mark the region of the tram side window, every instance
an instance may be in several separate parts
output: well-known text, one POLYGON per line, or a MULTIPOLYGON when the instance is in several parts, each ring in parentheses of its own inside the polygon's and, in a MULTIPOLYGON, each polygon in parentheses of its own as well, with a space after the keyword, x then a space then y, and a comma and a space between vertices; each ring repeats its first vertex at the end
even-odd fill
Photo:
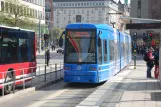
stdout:
POLYGON ((107 62, 107 40, 104 40, 104 62, 107 62))
POLYGON ((124 45, 124 56, 125 58, 127 54, 126 53, 126 42, 122 45, 124 45))
POLYGON ((21 39, 20 37, 19 41, 19 45, 21 58, 21 62, 28 62, 28 58, 29 60, 28 55, 28 39, 21 39))
POLYGON ((118 60, 120 57, 120 43, 118 41, 117 46, 118 47, 117 50, 118 50, 117 54, 118 60))
POLYGON ((121 57, 124 57, 124 44, 122 42, 121 45, 122 50, 120 51, 122 51, 121 54, 122 52, 121 57))
POLYGON ((114 57, 116 61, 118 58, 118 51, 119 51, 117 47, 118 45, 115 41, 114 44, 114 57))
POLYGON ((113 61, 114 59, 114 41, 112 40, 109 41, 110 53, 110 61, 113 61))
POLYGON ((1 53, 1 60, 0 58, 1 62, 0 60, 1 64, 19 63, 17 62, 19 62, 18 55, 18 39, 13 37, 8 37, 10 36, 6 37, 8 36, 2 38, 1 47, 1 51, 0 49, 1 53))
POLYGON ((100 38, 100 44, 101 44, 98 48, 98 63, 101 64, 102 64, 102 47, 103 49, 102 44, 102 40, 100 38))

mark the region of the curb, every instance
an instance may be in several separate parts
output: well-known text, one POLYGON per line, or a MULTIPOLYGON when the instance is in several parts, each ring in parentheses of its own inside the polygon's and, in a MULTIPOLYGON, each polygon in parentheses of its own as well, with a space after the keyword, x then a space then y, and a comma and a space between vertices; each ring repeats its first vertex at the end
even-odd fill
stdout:
POLYGON ((30 94, 30 93, 42 88, 43 88, 49 85, 54 84, 58 82, 63 80, 63 78, 61 78, 55 81, 52 81, 39 85, 25 89, 18 91, 14 93, 9 94, 1 97, 0 100, 0 104, 5 103, 3 102, 7 102, 7 101, 20 96, 30 94))

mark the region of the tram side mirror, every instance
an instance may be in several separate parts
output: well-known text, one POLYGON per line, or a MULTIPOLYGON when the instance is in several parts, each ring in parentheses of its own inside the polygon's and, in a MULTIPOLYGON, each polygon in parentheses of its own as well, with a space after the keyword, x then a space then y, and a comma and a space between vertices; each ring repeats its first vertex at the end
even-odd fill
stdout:
POLYGON ((62 47, 63 45, 63 37, 62 37, 65 33, 65 31, 63 31, 59 39, 59 47, 62 47))

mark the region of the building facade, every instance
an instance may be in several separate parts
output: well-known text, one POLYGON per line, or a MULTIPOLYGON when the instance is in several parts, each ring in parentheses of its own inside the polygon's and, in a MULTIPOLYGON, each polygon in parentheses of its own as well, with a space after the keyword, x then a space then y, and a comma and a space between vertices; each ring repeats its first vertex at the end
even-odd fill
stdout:
POLYGON ((54 18, 54 14, 52 13, 54 13, 54 9, 53 0, 45 0, 45 23, 48 25, 49 29, 52 29, 54 24, 53 20, 54 22, 54 20, 53 16, 54 18))
POLYGON ((74 23, 103 23, 108 24, 112 26, 117 29, 119 28, 118 22, 119 20, 120 15, 118 13, 120 12, 118 8, 118 3, 117 3, 113 0, 54 0, 54 27, 56 27, 64 29, 67 24, 74 23))
MULTIPOLYGON (((161 19, 161 17, 160 13, 161 9, 160 4, 161 6, 161 1, 159 0, 131 0, 131 7, 130 16, 133 17, 137 18, 152 19, 161 19)), ((152 32, 154 37, 155 37, 157 40, 160 34, 160 29, 139 29, 141 30, 136 29, 134 30, 130 30, 130 34, 132 35, 136 32, 137 32, 137 36, 139 37, 138 41, 138 45, 142 45, 143 44, 143 40, 142 39, 143 33, 148 34, 146 33, 152 32)), ((153 21, 145 21, 140 20, 136 21, 131 22, 133 23, 153 23, 153 21)))
MULTIPOLYGON (((25 10, 28 11, 28 14, 31 14, 36 22, 37 22, 38 24, 40 19, 41 21, 40 20, 41 24, 45 24, 45 0, 19 0, 21 3, 29 7, 25 10)), ((4 8, 7 4, 3 1, 5 0, 0 0, 0 11, 4 11, 4 8)), ((6 10, 5 12, 7 12, 6 10)))

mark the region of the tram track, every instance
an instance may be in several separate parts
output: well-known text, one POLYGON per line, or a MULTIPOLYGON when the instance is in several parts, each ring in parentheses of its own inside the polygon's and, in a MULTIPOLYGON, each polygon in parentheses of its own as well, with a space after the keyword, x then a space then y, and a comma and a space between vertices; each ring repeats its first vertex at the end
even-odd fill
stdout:
POLYGON ((80 83, 69 83, 71 84, 67 84, 60 90, 67 90, 58 96, 57 97, 48 99, 49 100, 42 105, 41 106, 41 107, 50 106, 52 105, 52 107, 73 107, 77 106, 77 105, 91 94, 96 90, 103 84, 105 83, 96 84, 80 83))

